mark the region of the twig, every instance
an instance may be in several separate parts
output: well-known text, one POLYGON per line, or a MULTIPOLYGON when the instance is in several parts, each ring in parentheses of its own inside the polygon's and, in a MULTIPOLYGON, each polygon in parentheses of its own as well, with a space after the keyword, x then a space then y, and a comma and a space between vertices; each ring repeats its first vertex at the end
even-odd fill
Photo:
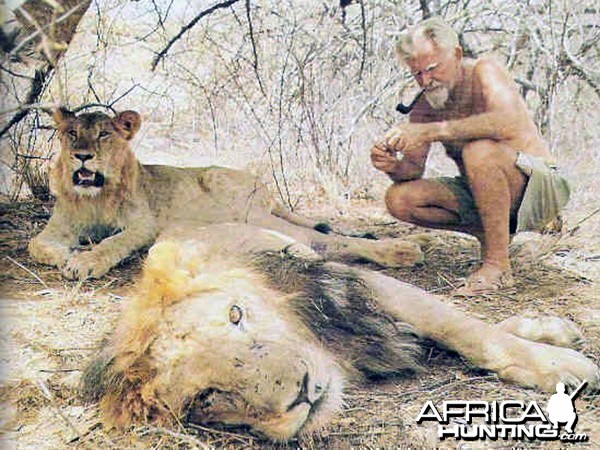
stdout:
POLYGON ((36 274, 32 271, 15 260, 9 256, 6 256, 6 259, 16 265, 20 268, 24 270, 31 275, 41 284, 47 289, 49 289, 49 288, 43 280, 36 274))
POLYGON ((372 430, 371 428, 367 428, 363 431, 345 431, 327 432, 325 436, 357 436, 366 435, 370 436, 383 435, 394 433, 396 433, 395 431, 387 430, 372 430))
POLYGON ((17 112, 26 112, 32 110, 40 110, 49 114, 51 113, 53 109, 57 107, 57 105, 53 103, 35 103, 31 104, 24 104, 17 107, 11 108, 0 112, 0 116, 17 112))
POLYGON ((522 86, 528 90, 531 90, 537 93, 539 93, 543 90, 541 88, 528 80, 517 77, 515 77, 514 80, 516 83, 522 86))
POLYGON ((66 415, 61 411, 59 406, 56 404, 56 400, 47 386, 44 381, 38 379, 37 384, 46 399, 50 402, 52 407, 55 411, 72 431, 73 431, 77 437, 70 440, 70 442, 81 439, 81 435, 77 429, 66 415))
POLYGON ((572 229, 567 232, 568 236, 573 236, 579 229, 582 224, 600 212, 600 208, 598 208, 579 221, 572 229))
POLYGON ((451 287, 453 290, 456 289, 456 285, 451 282, 445 275, 438 271, 437 274, 437 276, 443 280, 447 285, 447 287, 451 287))
MULTIPOLYGON (((30 155, 18 153, 16 153, 16 156, 23 159, 28 160, 40 160, 47 161, 51 159, 51 157, 47 156, 42 156, 30 155)), ((49 129, 55 129, 50 127, 49 127, 49 129)))
POLYGON ((166 435, 178 439, 180 439, 191 445, 199 447, 203 449, 209 450, 215 448, 211 446, 190 435, 182 433, 175 432, 164 428, 149 426, 145 428, 149 433, 160 434, 166 435))
MULTIPOLYGON (((50 65, 43 69, 37 69, 31 84, 30 89, 26 97, 25 105, 36 103, 35 102, 42 92, 47 78, 53 69, 50 65)), ((15 125, 21 121, 26 116, 30 109, 26 109, 17 113, 13 117, 0 131, 0 138, 10 130, 15 125)))
POLYGON ((258 56, 255 39, 252 20, 251 15, 250 4, 250 0, 246 0, 245 4, 246 8, 246 15, 248 23, 250 39, 254 58, 253 63, 253 67, 261 93, 266 97, 266 95, 262 81, 260 77, 258 61, 258 56))
POLYGON ((420 7, 422 14, 422 18, 423 20, 427 19, 432 16, 431 15, 431 11, 429 7, 428 2, 427 0, 419 0, 420 7))
POLYGON ((358 78, 359 84, 362 80, 366 62, 367 50, 367 36, 366 17, 366 13, 365 9, 364 0, 359 0, 361 15, 362 39, 362 43, 361 48, 362 52, 358 78))
POLYGON ((240 0, 228 0, 223 2, 218 3, 207 9, 203 11, 199 14, 187 24, 181 28, 180 32, 168 42, 167 46, 161 51, 157 55, 153 61, 151 66, 151 70, 154 71, 157 65, 166 55, 174 43, 180 39, 185 33, 195 26, 197 22, 205 16, 210 14, 218 9, 227 8, 240 0))
POLYGON ((460 384, 469 383, 475 381, 496 380, 498 379, 497 375, 486 375, 482 376, 473 377, 454 381, 445 381, 441 383, 436 387, 432 389, 428 389, 427 387, 403 392, 399 394, 399 397, 403 397, 415 394, 423 394, 421 393, 431 394, 456 385, 460 384))
POLYGON ((126 91, 118 97, 115 100, 111 101, 109 105, 112 107, 114 105, 122 99, 128 95, 135 89, 140 86, 138 85, 140 84, 135 83, 126 91))
POLYGON ((248 444, 252 444, 254 440, 252 436, 248 436, 228 431, 202 426, 194 423, 191 423, 187 425, 190 428, 201 431, 207 432, 237 439, 243 442, 248 444))

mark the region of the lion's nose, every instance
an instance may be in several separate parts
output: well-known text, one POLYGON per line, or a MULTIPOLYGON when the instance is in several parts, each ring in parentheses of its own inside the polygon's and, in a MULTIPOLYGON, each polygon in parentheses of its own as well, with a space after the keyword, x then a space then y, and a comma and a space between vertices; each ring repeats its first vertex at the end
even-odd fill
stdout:
POLYGON ((76 159, 79 159, 80 161, 84 162, 93 158, 93 155, 89 154, 84 154, 78 153, 74 155, 76 159))
POLYGON ((299 404, 307 402, 313 404, 323 395, 324 391, 324 386, 320 383, 312 381, 308 372, 306 372, 303 378, 301 388, 297 397, 288 409, 292 408, 299 404))

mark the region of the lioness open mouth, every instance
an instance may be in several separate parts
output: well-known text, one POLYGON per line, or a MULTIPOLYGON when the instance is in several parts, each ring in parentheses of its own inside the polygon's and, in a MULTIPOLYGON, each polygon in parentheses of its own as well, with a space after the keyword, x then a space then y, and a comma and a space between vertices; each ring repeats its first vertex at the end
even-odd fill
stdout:
POLYGON ((104 177, 101 173, 97 172, 93 172, 85 168, 81 168, 76 171, 73 174, 72 180, 74 185, 78 186, 87 187, 102 187, 105 181, 104 177))

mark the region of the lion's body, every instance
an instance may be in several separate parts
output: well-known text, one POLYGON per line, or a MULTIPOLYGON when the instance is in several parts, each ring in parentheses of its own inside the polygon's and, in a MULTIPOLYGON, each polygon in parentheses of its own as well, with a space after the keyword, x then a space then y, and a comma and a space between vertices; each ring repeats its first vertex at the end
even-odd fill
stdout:
MULTIPOLYGON (((105 424, 124 428, 133 423, 153 422, 166 426, 182 422, 246 425, 274 439, 282 440, 323 427, 340 406, 344 379, 362 374, 368 378, 390 377, 407 372, 419 372, 417 335, 434 340, 466 357, 475 365, 497 372, 501 378, 551 391, 558 381, 574 382, 584 379, 597 386, 599 379, 597 366, 582 355, 570 349, 543 344, 516 336, 507 328, 490 325, 459 312, 428 293, 382 274, 323 260, 308 248, 289 253, 289 237, 243 223, 182 228, 178 233, 152 246, 141 280, 110 341, 100 357, 86 369, 83 390, 89 399, 99 400, 105 424)), ((549 334, 564 335, 564 323, 549 334)))
POLYGON ((184 224, 203 225, 234 222, 250 223, 283 232, 304 243, 318 247, 327 254, 352 255, 388 265, 412 265, 422 260, 422 253, 416 243, 396 241, 380 242, 323 235, 310 228, 316 224, 287 211, 271 200, 269 193, 260 179, 246 172, 220 167, 184 168, 140 164, 131 150, 128 142, 140 126, 139 115, 129 110, 113 120, 101 113, 83 114, 78 116, 62 111, 55 115, 61 138, 61 153, 50 174, 51 187, 57 198, 54 212, 45 230, 31 241, 29 249, 35 260, 59 267, 66 278, 82 279, 101 276, 136 250, 151 244, 161 232, 170 232, 184 224), (78 252, 80 244, 92 243, 88 251, 78 252))

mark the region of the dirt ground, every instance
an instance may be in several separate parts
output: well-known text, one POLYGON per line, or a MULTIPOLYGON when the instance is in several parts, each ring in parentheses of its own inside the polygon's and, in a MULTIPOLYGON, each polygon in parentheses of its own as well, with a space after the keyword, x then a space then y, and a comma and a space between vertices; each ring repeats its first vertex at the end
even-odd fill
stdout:
MULTIPOLYGON (((437 404, 449 399, 537 401, 544 406, 550 395, 501 382, 495 375, 475 368, 459 357, 431 345, 425 352, 427 370, 415 378, 386 380, 375 384, 353 383, 346 391, 346 406, 329 428, 318 435, 280 444, 268 442, 243 430, 217 429, 201 427, 174 429, 139 427, 123 433, 104 429, 99 421, 96 405, 83 403, 77 392, 79 375, 86 362, 98 349, 101 339, 109 333, 139 273, 144 253, 136 254, 101 280, 80 283, 63 281, 55 268, 33 263, 26 250, 28 240, 42 228, 50 216, 51 204, 29 203, 0 204, 0 302, 2 325, 0 356, 2 367, 2 385, 0 392, 2 406, 0 447, 25 449, 94 448, 128 449, 133 448, 319 449, 444 448, 563 448, 565 444, 553 443, 501 441, 480 443, 476 442, 438 441, 433 427, 415 424, 415 419, 427 399, 437 404)), ((597 284, 565 263, 577 253, 567 234, 557 236, 519 235, 511 245, 516 282, 514 289, 481 298, 447 298, 457 307, 487 321, 495 322, 529 310, 570 318, 582 329, 587 338, 582 352, 600 364, 600 294, 597 284)), ((383 270, 388 274, 438 294, 449 294, 478 261, 478 245, 475 240, 455 233, 427 232, 422 239, 427 261, 422 266, 403 270, 383 270)), ((337 230, 370 231, 379 237, 421 233, 417 228, 398 225, 382 212, 381 205, 366 201, 353 207, 353 217, 332 215, 325 209, 304 212, 319 219, 328 219, 337 230)), ((589 435, 589 443, 571 444, 576 448, 600 448, 600 400, 596 394, 585 392, 576 402, 579 420, 575 431, 589 435)))

